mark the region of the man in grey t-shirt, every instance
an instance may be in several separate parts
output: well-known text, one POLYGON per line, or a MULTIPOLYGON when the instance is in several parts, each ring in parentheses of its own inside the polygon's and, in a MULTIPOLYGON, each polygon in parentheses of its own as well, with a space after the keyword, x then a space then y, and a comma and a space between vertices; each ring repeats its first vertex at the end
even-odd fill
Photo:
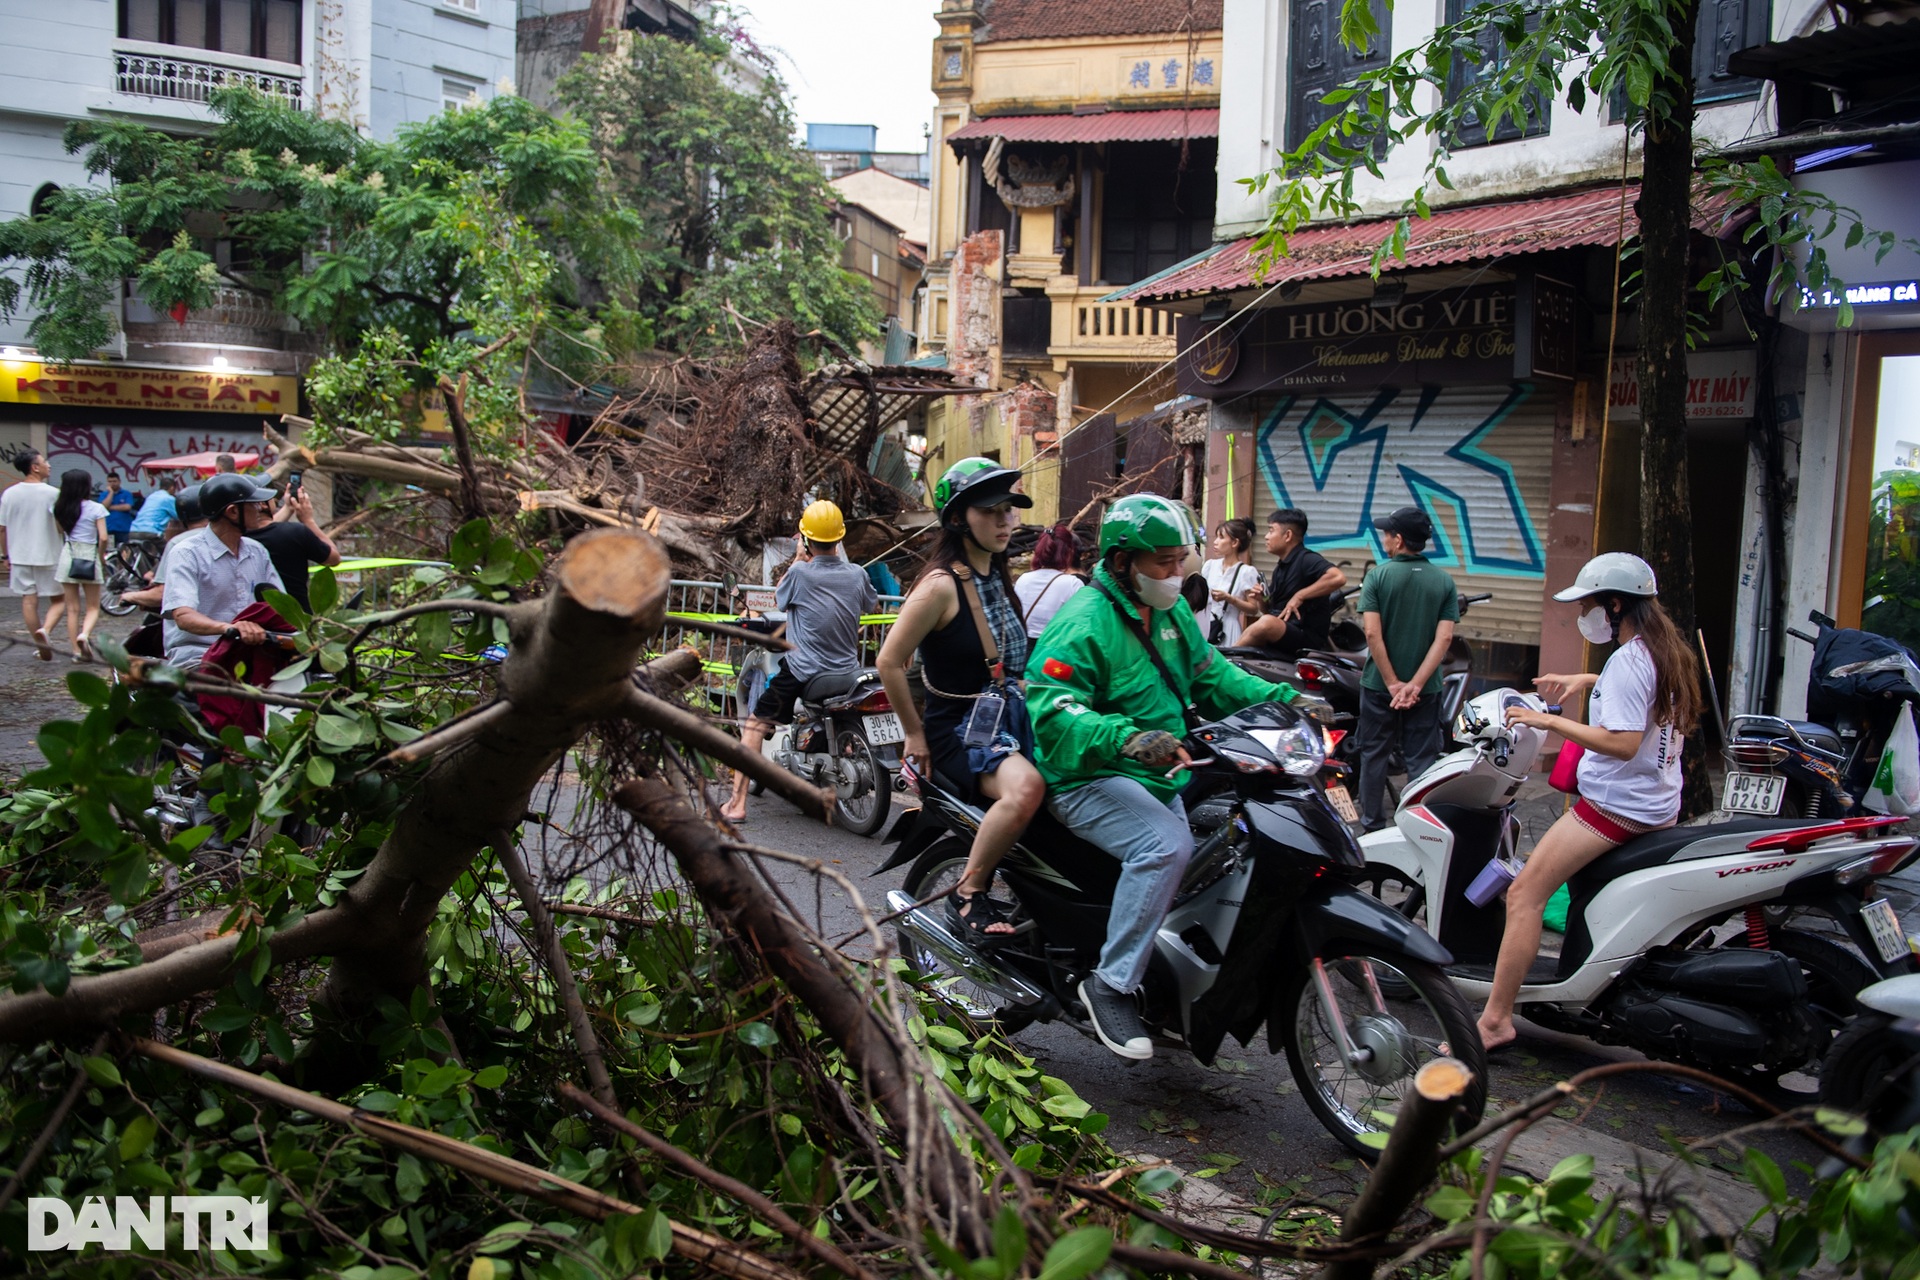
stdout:
MULTIPOLYGON (((787 613, 785 637, 794 647, 783 658, 743 728, 741 745, 756 755, 775 725, 792 721, 794 705, 808 682, 823 675, 857 671, 860 666, 859 637, 860 617, 878 606, 878 595, 864 570, 840 554, 846 523, 837 505, 821 500, 809 506, 800 521, 800 554, 776 587, 776 606, 787 613)), ((745 818, 748 779, 739 772, 722 816, 735 823, 745 818)))

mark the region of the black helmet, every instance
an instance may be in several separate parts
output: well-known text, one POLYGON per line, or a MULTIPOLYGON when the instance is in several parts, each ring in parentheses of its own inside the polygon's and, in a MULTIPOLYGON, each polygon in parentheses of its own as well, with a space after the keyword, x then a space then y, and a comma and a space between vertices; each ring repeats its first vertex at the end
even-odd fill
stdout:
POLYGON ((196 484, 179 490, 175 495, 176 517, 183 526, 190 525, 204 519, 200 503, 200 485, 196 484))
POLYGON ((276 497, 275 491, 259 485, 250 477, 234 473, 220 473, 206 480, 199 487, 199 506, 204 517, 210 521, 217 519, 231 506, 237 503, 268 502, 276 497))

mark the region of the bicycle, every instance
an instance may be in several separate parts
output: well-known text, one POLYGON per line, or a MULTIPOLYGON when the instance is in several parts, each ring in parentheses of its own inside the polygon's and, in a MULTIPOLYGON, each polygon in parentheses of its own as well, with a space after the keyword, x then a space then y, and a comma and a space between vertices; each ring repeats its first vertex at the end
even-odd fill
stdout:
POLYGON ((146 587, 158 565, 163 544, 161 539, 138 539, 119 544, 105 558, 100 603, 102 611, 110 616, 119 617, 132 613, 136 607, 122 598, 125 593, 146 587))

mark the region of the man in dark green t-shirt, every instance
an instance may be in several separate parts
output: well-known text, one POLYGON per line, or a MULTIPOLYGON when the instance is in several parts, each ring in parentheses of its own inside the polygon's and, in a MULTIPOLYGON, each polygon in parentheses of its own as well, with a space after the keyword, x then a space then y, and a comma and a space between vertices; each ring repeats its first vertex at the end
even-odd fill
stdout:
POLYGON ((1459 611, 1456 585, 1446 572, 1420 555, 1432 536, 1432 523, 1419 508, 1405 506, 1374 522, 1388 559, 1372 568, 1363 581, 1359 604, 1370 655, 1362 676, 1359 715, 1359 798, 1364 829, 1370 831, 1386 826, 1392 816, 1383 812, 1383 795, 1393 748, 1398 741, 1411 779, 1432 765, 1443 747, 1439 669, 1451 642, 1459 611))

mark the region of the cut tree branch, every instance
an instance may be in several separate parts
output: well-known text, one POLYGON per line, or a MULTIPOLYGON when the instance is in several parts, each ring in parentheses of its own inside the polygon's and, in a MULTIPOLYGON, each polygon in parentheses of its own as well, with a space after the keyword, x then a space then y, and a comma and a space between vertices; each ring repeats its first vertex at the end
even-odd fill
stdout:
MULTIPOLYGON (((643 1213, 645 1209, 589 1188, 559 1175, 436 1132, 401 1124, 330 1099, 153 1041, 135 1037, 128 1044, 132 1052, 293 1110, 302 1111, 351 1129, 379 1143, 464 1172, 598 1223, 619 1215, 643 1213)), ((674 1254, 737 1280, 805 1280, 800 1274, 729 1240, 671 1221, 674 1254)))

